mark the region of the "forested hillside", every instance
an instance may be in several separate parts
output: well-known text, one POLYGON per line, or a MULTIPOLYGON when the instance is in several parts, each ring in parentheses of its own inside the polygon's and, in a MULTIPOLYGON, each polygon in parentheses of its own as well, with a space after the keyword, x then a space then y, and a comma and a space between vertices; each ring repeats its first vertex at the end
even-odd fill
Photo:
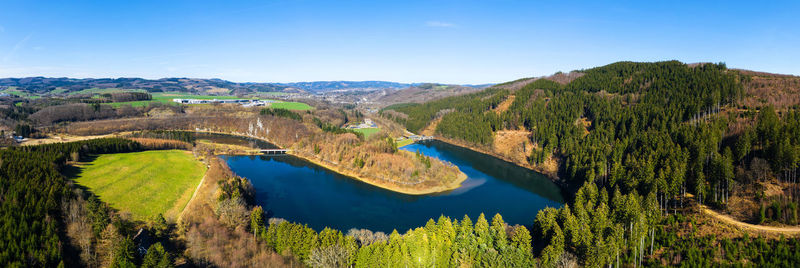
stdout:
MULTIPOLYGON (((541 211, 534 224, 534 244, 543 264, 553 265, 564 256, 573 254, 586 265, 596 266, 620 262, 645 262, 644 253, 651 262, 660 257, 652 251, 651 240, 667 232, 662 223, 667 215, 684 212, 690 201, 686 194, 695 196, 692 201, 729 212, 730 197, 737 196, 760 204, 762 222, 768 220, 797 225, 797 205, 794 193, 800 159, 800 119, 797 105, 775 111, 768 103, 755 107, 741 107, 740 102, 748 97, 744 87, 751 76, 726 68, 725 64, 700 64, 691 66, 675 61, 651 63, 622 62, 580 71, 583 75, 565 85, 540 78, 515 91, 495 88, 472 94, 448 98, 422 104, 400 104, 385 108, 381 114, 403 124, 411 131, 419 131, 436 120, 436 135, 479 147, 493 145, 500 131, 525 131, 528 137, 525 143, 533 148, 526 157, 532 167, 551 159, 559 161, 559 178, 577 191, 572 202, 560 209, 541 211), (764 183, 778 184, 781 194, 771 197, 755 193, 764 183), (504 101, 512 102, 507 108, 500 104, 504 101)), ((758 215, 755 209, 744 214, 758 215)))
POLYGON ((39 93, 43 94, 60 92, 61 93, 75 92, 91 88, 142 89, 151 92, 184 92, 216 94, 225 93, 242 93, 284 91, 288 87, 270 83, 239 83, 216 79, 176 78, 166 78, 154 80, 139 78, 108 78, 90 79, 31 77, 23 78, 0 78, 0 89, 12 88, 30 93, 39 93))
MULTIPOLYGON (((1 163, 0 170, 0 214, 2 221, 0 228, 0 245, 4 248, 0 252, 0 264, 7 267, 23 267, 27 266, 42 267, 63 267, 66 259, 63 254, 69 242, 62 236, 68 219, 61 214, 67 215, 65 208, 77 198, 81 199, 85 197, 76 197, 60 172, 68 159, 75 159, 87 154, 136 151, 142 149, 139 143, 123 139, 99 139, 88 141, 27 147, 18 147, 11 149, 0 150, 1 163)), ((96 231, 95 235, 99 236, 100 232, 110 221, 105 205, 90 199, 91 215, 89 221, 96 231)))

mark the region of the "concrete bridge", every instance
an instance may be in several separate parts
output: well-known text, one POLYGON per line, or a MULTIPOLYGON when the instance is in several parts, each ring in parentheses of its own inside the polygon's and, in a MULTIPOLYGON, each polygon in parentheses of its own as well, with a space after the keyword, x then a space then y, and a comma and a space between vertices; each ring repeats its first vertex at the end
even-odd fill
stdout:
POLYGON ((264 154, 285 154, 289 152, 291 150, 285 149, 260 149, 260 152, 264 154))

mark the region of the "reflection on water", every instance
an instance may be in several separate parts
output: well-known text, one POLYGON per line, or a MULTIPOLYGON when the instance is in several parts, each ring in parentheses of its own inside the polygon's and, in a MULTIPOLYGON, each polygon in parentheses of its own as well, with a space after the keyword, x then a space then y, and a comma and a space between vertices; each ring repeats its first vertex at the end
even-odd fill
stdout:
POLYGON ((430 141, 425 141, 402 147, 401 149, 413 152, 418 151, 426 155, 455 164, 464 172, 468 175, 468 180, 474 178, 468 172, 478 172, 497 179, 513 184, 515 186, 560 203, 564 202, 560 189, 542 174, 526 169, 488 155, 457 146, 435 140, 430 141), (465 171, 467 167, 474 169, 465 171))
POLYGON ((335 173, 309 162, 290 155, 270 156, 223 156, 232 170, 237 174, 251 180, 256 191, 256 202, 270 212, 272 216, 307 224, 318 231, 327 226, 345 231, 351 228, 364 228, 376 231, 391 232, 394 228, 402 232, 425 224, 428 219, 435 219, 442 215, 461 219, 465 214, 474 219, 482 212, 489 217, 500 212, 507 223, 530 225, 538 211, 546 207, 559 207, 563 201, 560 189, 543 175, 513 165, 498 159, 455 146, 435 141, 422 144, 414 144, 403 147, 404 150, 415 151, 450 162, 458 166, 468 177, 461 187, 452 191, 428 195, 408 195, 385 190, 335 173))
POLYGON ((194 132, 194 135, 197 140, 208 140, 215 143, 236 145, 248 147, 252 148, 267 149, 279 149, 276 145, 261 140, 248 137, 237 136, 225 134, 214 133, 198 132, 194 132))

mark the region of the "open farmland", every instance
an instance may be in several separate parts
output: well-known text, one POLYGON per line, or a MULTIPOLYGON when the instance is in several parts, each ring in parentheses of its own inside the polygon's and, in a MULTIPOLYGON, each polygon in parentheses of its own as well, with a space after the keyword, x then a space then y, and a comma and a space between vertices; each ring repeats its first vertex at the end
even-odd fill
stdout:
MULTIPOLYGON (((246 99, 245 97, 229 96, 200 95, 177 93, 152 93, 152 100, 108 103, 114 107, 119 107, 123 105, 130 105, 134 107, 140 107, 149 105, 151 103, 161 103, 171 105, 177 105, 172 99, 202 99, 207 100, 216 99, 220 100, 229 99, 246 99)), ((270 108, 281 108, 291 110, 309 110, 313 108, 307 104, 298 102, 288 102, 273 100, 277 102, 270 104, 270 108)), ((206 104, 192 104, 195 105, 208 105, 206 104)))
POLYGON ((32 94, 28 92, 20 90, 15 87, 8 87, 8 88, 1 90, 0 89, 0 93, 3 93, 16 96, 19 97, 32 99, 36 99, 40 98, 40 96, 32 94))
POLYGON ((130 105, 136 107, 146 106, 151 103, 176 104, 172 100, 176 98, 185 99, 239 99, 239 97, 233 96, 222 96, 200 95, 187 94, 175 93, 152 93, 152 100, 151 100, 124 102, 108 103, 114 107, 118 107, 122 105, 130 105))
POLYGON ((360 128, 356 129, 352 129, 355 131, 363 134, 365 138, 370 136, 380 131, 380 128, 360 128))
POLYGON ((303 110, 303 111, 312 109, 312 107, 307 104, 298 102, 284 102, 281 101, 273 103, 269 106, 270 108, 279 109, 277 108, 292 110, 303 110))
POLYGON ((196 160, 190 152, 177 150, 150 151, 131 153, 108 154, 100 155, 91 162, 82 163, 78 166, 80 170, 74 179, 78 184, 85 186, 114 208, 124 212, 130 212, 134 219, 145 220, 154 215, 162 212, 167 219, 174 219, 181 211, 190 199, 194 190, 204 175, 206 168, 202 162, 196 160))

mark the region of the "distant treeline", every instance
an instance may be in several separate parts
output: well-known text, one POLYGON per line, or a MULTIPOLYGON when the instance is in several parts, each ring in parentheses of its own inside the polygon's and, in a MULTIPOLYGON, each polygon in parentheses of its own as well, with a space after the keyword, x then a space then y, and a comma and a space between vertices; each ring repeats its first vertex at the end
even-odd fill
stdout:
POLYGON ((160 139, 175 140, 185 142, 193 145, 196 139, 195 135, 191 132, 185 131, 163 130, 148 130, 146 131, 140 131, 130 134, 130 137, 139 138, 147 138, 160 139))
POLYGON ((269 115, 274 116, 283 117, 299 121, 302 121, 302 116, 301 116, 297 113, 287 109, 279 108, 265 108, 260 111, 261 116, 262 115, 269 115))
POLYGON ((61 122, 67 122, 84 121, 141 116, 152 109, 159 108, 170 109, 176 112, 180 112, 182 108, 179 106, 174 106, 157 103, 151 103, 145 107, 133 107, 130 105, 123 105, 116 108, 106 104, 98 103, 71 103, 44 107, 34 112, 28 116, 26 114, 28 120, 39 125, 50 125, 61 122))
MULTIPOLYGON (((390 110, 394 110, 408 115, 408 119, 396 118, 391 118, 405 125, 410 131, 417 132, 426 126, 433 119, 454 110, 462 111, 470 115, 476 115, 480 117, 475 119, 482 122, 485 121, 482 115, 477 115, 484 111, 495 108, 504 98, 509 93, 505 90, 492 88, 472 94, 450 97, 422 104, 397 104, 386 107, 381 111, 390 110)), ((471 126, 463 125, 464 129, 471 126)))
POLYGON ((148 93, 142 92, 120 92, 116 93, 107 93, 100 95, 114 102, 120 102, 141 101, 152 100, 152 95, 148 93))
POLYGON ((343 128, 327 122, 324 122, 318 118, 314 117, 313 120, 314 124, 318 127, 325 132, 329 132, 335 134, 351 133, 355 135, 361 139, 363 141, 364 137, 363 133, 355 131, 351 129, 349 129, 343 128))
POLYGON ((221 88, 229 89, 237 93, 260 92, 279 91, 288 87, 279 84, 263 83, 238 83, 217 79, 166 78, 156 80, 152 80, 140 78, 110 78, 88 79, 62 78, 30 77, 25 78, 0 78, 0 87, 14 87, 24 91, 39 93, 46 93, 58 89, 65 89, 70 92, 93 88, 139 89, 145 90, 149 92, 168 92, 172 91, 183 92, 193 92, 204 93, 209 90, 221 88))

